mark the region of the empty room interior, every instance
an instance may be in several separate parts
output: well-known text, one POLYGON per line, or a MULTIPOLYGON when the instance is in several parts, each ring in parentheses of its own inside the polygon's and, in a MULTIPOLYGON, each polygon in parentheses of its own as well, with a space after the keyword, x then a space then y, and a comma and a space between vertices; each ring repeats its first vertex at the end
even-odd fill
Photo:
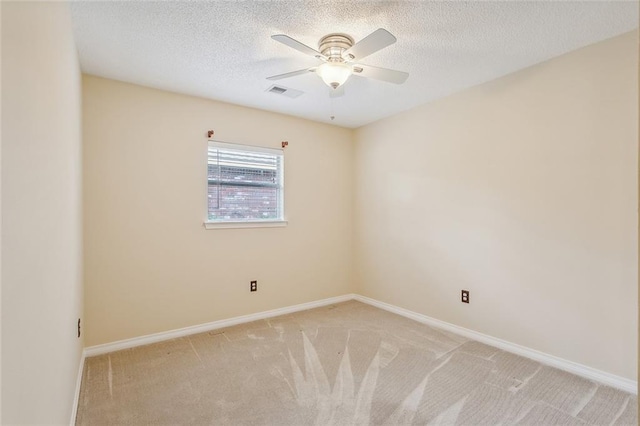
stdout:
POLYGON ((429 424, 638 425, 638 251, 639 5, 636 1, 505 2, 287 1, 146 1, 1 2, 0 289, 0 423, 8 425, 64 424, 385 425, 429 424))

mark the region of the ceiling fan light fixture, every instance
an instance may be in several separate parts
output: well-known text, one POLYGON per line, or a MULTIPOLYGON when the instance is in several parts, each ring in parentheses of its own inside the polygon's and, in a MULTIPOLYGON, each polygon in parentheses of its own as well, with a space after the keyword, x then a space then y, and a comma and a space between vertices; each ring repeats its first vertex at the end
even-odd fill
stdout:
POLYGON ((315 72, 327 85, 333 89, 330 93, 330 97, 337 97, 339 93, 344 93, 340 89, 353 73, 361 77, 371 78, 395 84, 401 84, 405 82, 409 75, 405 72, 361 64, 360 60, 396 42, 396 38, 385 29, 380 28, 354 44, 353 38, 343 33, 331 33, 321 38, 318 44, 318 51, 284 34, 273 35, 272 39, 324 62, 318 66, 267 77, 268 80, 278 80, 293 77, 311 72, 315 72))
POLYGON ((317 68, 316 72, 327 85, 335 89, 345 83, 352 73, 352 70, 350 66, 344 63, 336 62, 326 62, 317 68))

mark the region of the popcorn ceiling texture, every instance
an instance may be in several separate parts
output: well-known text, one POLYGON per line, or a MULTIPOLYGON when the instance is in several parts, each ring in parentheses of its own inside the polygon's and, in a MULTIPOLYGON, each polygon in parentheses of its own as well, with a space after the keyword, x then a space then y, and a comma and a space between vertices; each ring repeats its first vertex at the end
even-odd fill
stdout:
POLYGON ((638 28, 638 2, 632 2, 336 2, 298 1, 186 2, 86 2, 71 2, 75 35, 83 72, 151 87, 254 107, 348 127, 357 127, 579 48, 638 28), (306 92, 295 100, 265 92, 271 85, 266 77, 316 65, 317 61, 270 39, 271 34, 286 34, 314 48, 322 36, 332 32, 345 32, 358 41, 382 26, 397 37, 398 42, 364 59, 362 63, 409 72, 409 80, 401 86, 354 76, 344 85, 346 96, 330 100, 328 87, 313 73, 282 80, 278 84, 306 92))

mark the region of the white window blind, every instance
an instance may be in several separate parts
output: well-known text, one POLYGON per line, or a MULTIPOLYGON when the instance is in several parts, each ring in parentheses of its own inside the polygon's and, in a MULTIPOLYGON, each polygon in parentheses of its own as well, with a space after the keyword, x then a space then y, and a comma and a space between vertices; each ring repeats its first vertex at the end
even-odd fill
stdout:
POLYGON ((233 144, 214 141, 209 141, 208 150, 208 221, 213 223, 236 222, 253 222, 284 221, 284 206, 283 151, 279 149, 274 149, 233 144))

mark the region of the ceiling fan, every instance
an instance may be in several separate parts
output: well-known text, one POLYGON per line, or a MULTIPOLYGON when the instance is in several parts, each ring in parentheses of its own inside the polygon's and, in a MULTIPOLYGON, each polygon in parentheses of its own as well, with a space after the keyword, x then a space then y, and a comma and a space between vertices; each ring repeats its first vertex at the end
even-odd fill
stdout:
POLYGON ((398 84, 404 83, 408 77, 409 73, 366 65, 358 61, 396 42, 396 37, 386 30, 381 28, 354 44, 353 38, 346 34, 340 33, 331 33, 321 38, 318 44, 319 50, 314 49, 286 35, 280 34, 271 36, 271 38, 301 52, 314 57, 323 62, 318 66, 268 77, 267 80, 278 80, 308 73, 315 72, 329 86, 334 90, 343 85, 352 74, 398 84))

